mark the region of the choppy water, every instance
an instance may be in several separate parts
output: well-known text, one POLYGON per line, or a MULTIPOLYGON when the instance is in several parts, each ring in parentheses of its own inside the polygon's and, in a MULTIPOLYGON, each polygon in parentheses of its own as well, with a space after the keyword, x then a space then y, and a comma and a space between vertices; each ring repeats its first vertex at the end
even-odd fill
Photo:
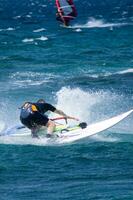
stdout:
MULTIPOLYGON (((133 16, 133 4, 131 0, 116 1, 96 1, 86 0, 82 1, 74 0, 78 11, 78 18, 74 21, 68 29, 61 27, 55 20, 55 12, 54 1, 39 0, 37 1, 14 1, 5 0, 0 2, 0 103, 1 107, 0 114, 0 129, 7 128, 19 124, 19 111, 18 107, 26 100, 35 101, 39 98, 44 98, 69 114, 77 117, 84 121, 91 123, 105 119, 133 108, 133 16)), ((46 143, 24 140, 18 144, 18 140, 9 138, 8 141, 0 137, 0 191, 2 200, 33 199, 67 199, 84 200, 90 199, 111 200, 133 200, 133 161, 132 157, 133 151, 133 117, 132 115, 118 125, 109 130, 97 135, 75 143, 67 145, 50 145, 46 143)))

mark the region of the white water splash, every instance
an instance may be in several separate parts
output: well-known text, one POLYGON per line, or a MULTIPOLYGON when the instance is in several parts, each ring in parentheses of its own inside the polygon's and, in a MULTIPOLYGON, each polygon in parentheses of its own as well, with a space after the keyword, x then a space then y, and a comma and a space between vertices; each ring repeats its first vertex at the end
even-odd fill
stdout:
MULTIPOLYGON (((128 25, 128 23, 107 23, 103 21, 105 20, 99 20, 92 17, 93 18, 88 18, 90 19, 86 22, 88 23, 82 24, 77 24, 70 27, 71 28, 81 28, 79 29, 84 28, 105 28, 110 27, 112 29, 114 27, 118 27, 128 25)), ((133 24, 129 24, 132 25, 133 25, 133 24)))
POLYGON ((90 109, 95 103, 95 98, 94 96, 89 94, 89 93, 83 91, 78 88, 76 89, 72 89, 64 87, 56 94, 57 96, 57 108, 61 109, 69 115, 75 116, 76 117, 84 121, 90 117, 90 109))
POLYGON ((2 132, 5 128, 5 123, 2 121, 0 121, 0 132, 2 132))
POLYGON ((78 118, 82 121, 92 122, 93 121, 97 121, 97 119, 104 120, 105 118, 119 113, 119 111, 117 112, 115 112, 117 106, 117 102, 115 105, 114 102, 117 101, 119 105, 119 101, 121 101, 123 97, 121 96, 119 96, 108 91, 107 92, 103 91, 95 92, 91 91, 87 92, 82 90, 78 88, 73 89, 64 87, 56 94, 57 102, 57 103, 56 107, 62 110, 68 114, 74 116, 78 118), (112 105, 111 107, 108 105, 112 105))

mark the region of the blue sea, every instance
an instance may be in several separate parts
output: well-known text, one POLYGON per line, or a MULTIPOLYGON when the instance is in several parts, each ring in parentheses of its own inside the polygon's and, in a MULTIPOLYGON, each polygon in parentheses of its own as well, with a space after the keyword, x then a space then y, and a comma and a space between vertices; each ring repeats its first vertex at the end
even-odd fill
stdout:
MULTIPOLYGON (((36 101, 40 98, 44 98, 48 102, 52 104, 66 113, 90 124, 104 120, 127 111, 133 108, 133 0, 74 0, 75 5, 78 13, 78 17, 72 21, 68 28, 63 27, 55 20, 55 0, 0 0, 0 108, 0 131, 2 134, 4 130, 10 130, 15 126, 20 124, 19 117, 19 107, 26 101, 36 101)), ((0 137, 0 200, 101 200, 133 200, 133 114, 112 128, 91 137, 76 141, 72 143, 59 145, 40 142, 34 142, 33 138, 20 140, 14 137, 0 137)))

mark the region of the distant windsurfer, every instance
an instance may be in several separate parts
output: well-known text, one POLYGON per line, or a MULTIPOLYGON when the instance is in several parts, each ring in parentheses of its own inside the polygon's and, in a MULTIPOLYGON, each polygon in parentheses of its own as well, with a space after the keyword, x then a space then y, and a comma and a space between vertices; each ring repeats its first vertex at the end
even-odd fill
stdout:
POLYGON ((44 99, 40 99, 35 103, 29 102, 25 102, 23 106, 22 104, 20 115, 20 120, 22 123, 24 125, 31 130, 31 133, 33 137, 38 137, 37 131, 38 132, 40 128, 45 127, 47 127, 47 137, 51 137, 54 130, 56 126, 55 122, 49 119, 44 113, 48 112, 46 111, 51 111, 55 113, 63 116, 64 118, 69 119, 77 120, 78 122, 78 119, 74 117, 71 117, 65 114, 63 111, 59 110, 52 105, 48 103, 46 103, 44 99))
POLYGON ((60 21, 61 22, 66 26, 69 26, 70 21, 74 19, 77 15, 77 12, 75 7, 73 3, 73 0, 56 0, 56 5, 57 9, 56 16, 56 20, 60 21))

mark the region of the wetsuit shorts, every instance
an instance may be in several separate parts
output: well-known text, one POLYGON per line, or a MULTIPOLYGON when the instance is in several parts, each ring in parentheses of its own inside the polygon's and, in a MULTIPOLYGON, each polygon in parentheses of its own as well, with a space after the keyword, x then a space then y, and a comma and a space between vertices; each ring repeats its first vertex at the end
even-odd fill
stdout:
POLYGON ((26 118, 22 118, 20 115, 20 120, 22 123, 23 124, 30 129, 34 128, 38 126, 46 126, 49 120, 47 117, 47 116, 40 114, 42 113, 36 112, 32 112, 34 113, 30 113, 26 118))

